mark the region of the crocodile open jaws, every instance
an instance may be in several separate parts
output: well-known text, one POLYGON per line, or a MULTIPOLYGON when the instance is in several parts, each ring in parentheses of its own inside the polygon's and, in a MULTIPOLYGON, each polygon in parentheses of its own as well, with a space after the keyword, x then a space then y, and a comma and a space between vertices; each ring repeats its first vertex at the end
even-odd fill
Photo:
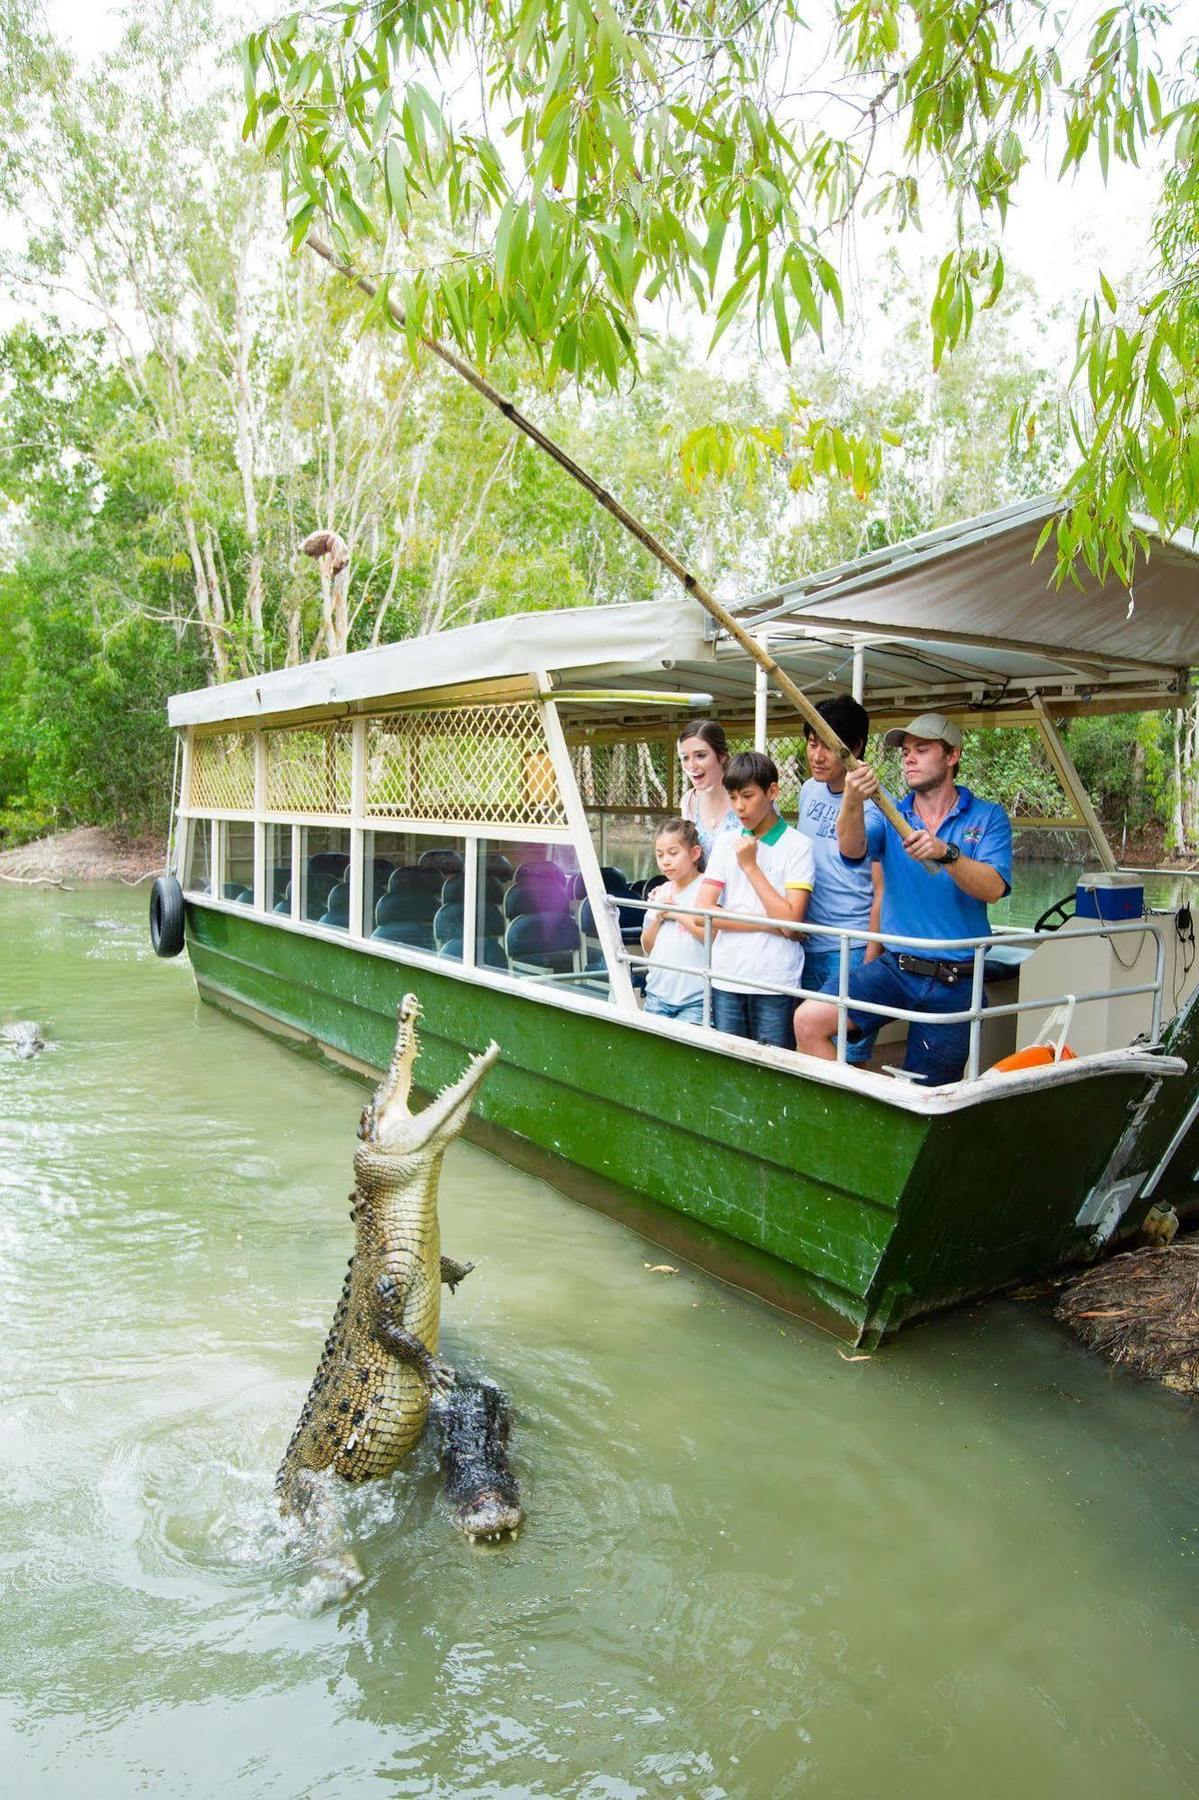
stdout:
POLYGON ((326 1470, 351 1483, 390 1476, 424 1431, 431 1395, 447 1393, 454 1383, 453 1371, 437 1359, 441 1281, 453 1287, 471 1268, 441 1257, 437 1205, 438 1178, 444 1153, 466 1120, 478 1086, 499 1054, 495 1042, 472 1061, 460 1079, 417 1114, 409 1111, 420 1005, 409 993, 398 1007, 396 1044, 389 1068, 361 1119, 351 1202, 356 1244, 322 1357, 275 1482, 283 1512, 327 1518, 328 1504, 315 1479, 326 1470))

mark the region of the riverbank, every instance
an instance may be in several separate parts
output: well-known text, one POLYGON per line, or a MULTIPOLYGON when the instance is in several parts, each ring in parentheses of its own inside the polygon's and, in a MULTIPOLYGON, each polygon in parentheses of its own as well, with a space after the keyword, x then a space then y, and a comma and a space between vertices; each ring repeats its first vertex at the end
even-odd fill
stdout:
POLYGON ((165 858, 164 845, 160 836, 129 840, 113 830, 97 827, 84 827, 42 838, 0 854, 0 879, 13 883, 91 881, 119 881, 128 884, 139 882, 162 872, 165 858))

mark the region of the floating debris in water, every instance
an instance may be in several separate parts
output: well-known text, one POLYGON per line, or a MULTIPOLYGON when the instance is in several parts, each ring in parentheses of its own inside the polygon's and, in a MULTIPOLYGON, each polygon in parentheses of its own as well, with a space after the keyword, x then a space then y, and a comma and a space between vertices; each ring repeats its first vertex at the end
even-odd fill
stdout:
POLYGON ((1158 1381, 1176 1392, 1199 1394, 1199 1242, 1187 1241, 1124 1253, 1088 1271, 1065 1288, 1054 1315, 1072 1328, 1087 1346, 1143 1379, 1158 1381))

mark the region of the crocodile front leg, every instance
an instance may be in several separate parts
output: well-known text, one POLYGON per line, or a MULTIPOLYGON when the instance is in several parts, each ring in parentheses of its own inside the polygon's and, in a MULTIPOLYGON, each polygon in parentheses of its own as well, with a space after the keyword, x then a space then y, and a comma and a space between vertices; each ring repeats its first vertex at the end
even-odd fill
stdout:
POLYGON ((376 1288, 379 1303, 374 1327, 380 1343, 400 1361, 414 1367, 433 1394, 444 1395, 453 1387, 455 1377, 452 1367, 434 1357, 419 1337, 406 1329, 388 1314, 402 1310, 404 1294, 400 1283, 391 1274, 379 1278, 376 1288))
POLYGON ((475 1268, 473 1262, 460 1263, 443 1254, 440 1258, 440 1281, 449 1287, 452 1295, 456 1290, 456 1286, 475 1268))

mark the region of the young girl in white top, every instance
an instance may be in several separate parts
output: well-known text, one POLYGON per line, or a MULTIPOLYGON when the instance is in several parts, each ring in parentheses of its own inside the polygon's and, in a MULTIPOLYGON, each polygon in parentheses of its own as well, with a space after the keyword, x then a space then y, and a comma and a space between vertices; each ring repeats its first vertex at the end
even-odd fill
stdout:
POLYGON ((716 839, 726 831, 739 829, 739 824, 724 785, 724 774, 730 757, 724 729, 714 720, 698 719, 689 722, 680 733, 678 751, 682 771, 689 784, 682 795, 680 810, 684 820, 695 824, 705 857, 710 856, 716 839))
MULTIPOLYGON (((702 1024, 704 943, 684 927, 679 915, 647 911, 641 938, 643 951, 650 957, 645 1006, 646 1012, 702 1024)), ((658 868, 666 879, 646 897, 665 905, 685 905, 697 897, 706 858, 695 823, 676 817, 665 822, 654 841, 658 868)))

